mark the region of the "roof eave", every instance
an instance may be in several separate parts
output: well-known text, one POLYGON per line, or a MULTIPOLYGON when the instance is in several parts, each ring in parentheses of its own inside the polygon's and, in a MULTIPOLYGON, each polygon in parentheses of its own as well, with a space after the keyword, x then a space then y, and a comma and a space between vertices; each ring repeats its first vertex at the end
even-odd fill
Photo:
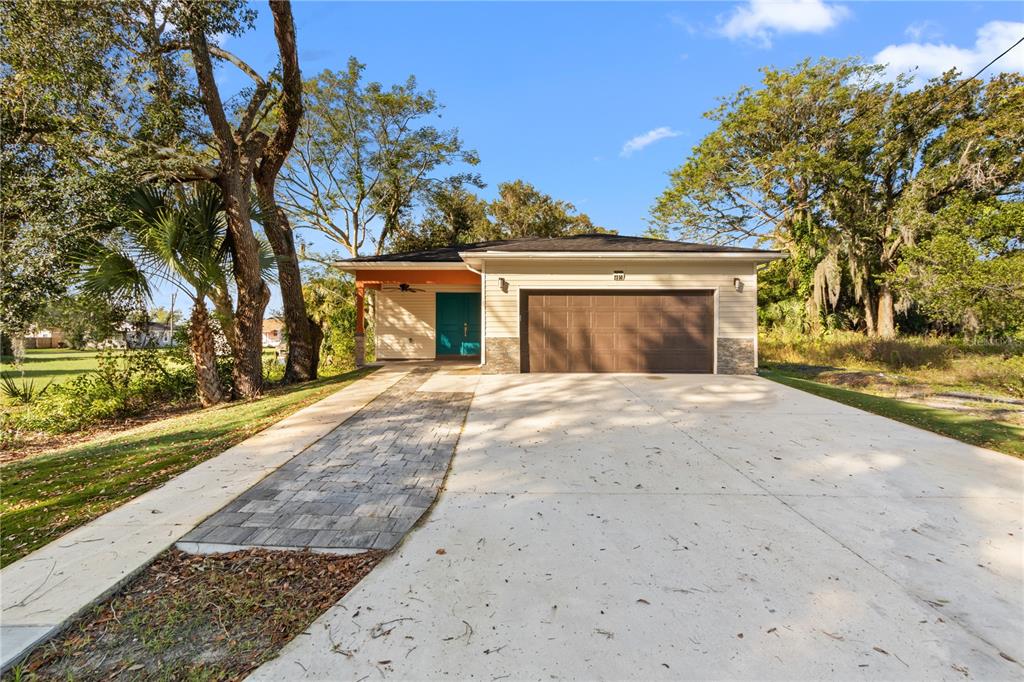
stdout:
POLYGON ((342 261, 335 261, 332 266, 346 272, 353 272, 359 270, 404 269, 417 270, 465 270, 469 267, 463 262, 441 261, 437 262, 417 261, 366 261, 362 262, 342 261))
POLYGON ((464 252, 459 255, 465 260, 501 260, 534 259, 572 259, 581 260, 590 259, 594 260, 613 259, 670 260, 748 260, 761 262, 786 258, 786 253, 775 251, 728 252, 643 252, 627 251, 605 252, 541 252, 488 251, 484 252, 464 252))

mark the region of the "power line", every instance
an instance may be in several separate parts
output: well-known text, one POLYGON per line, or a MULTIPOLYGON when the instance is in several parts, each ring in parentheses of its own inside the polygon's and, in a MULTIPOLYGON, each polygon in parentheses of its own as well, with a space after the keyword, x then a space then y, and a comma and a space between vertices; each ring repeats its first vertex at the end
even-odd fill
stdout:
POLYGON ((925 112, 925 115, 929 114, 937 107, 944 103, 951 98, 961 89, 980 75, 999 60, 1023 42, 1024 42, 1024 35, 1016 42, 990 61, 969 78, 965 79, 944 98, 935 104, 925 112))
MULTIPOLYGON (((1009 47, 982 67, 970 77, 964 79, 947 95, 927 109, 922 116, 927 116, 937 108, 949 101, 954 95, 1011 51, 1022 43, 1024 43, 1024 36, 1023 36, 1009 47)), ((844 124, 848 126, 866 114, 866 110, 857 113, 844 124)), ((877 103, 877 107, 884 108, 889 100, 886 98, 877 103)), ((901 133, 911 126, 906 124, 896 132, 901 133)), ((872 152, 876 151, 885 144, 881 143, 873 148, 872 152)), ((874 109, 876 107, 870 107, 868 110, 874 109)))

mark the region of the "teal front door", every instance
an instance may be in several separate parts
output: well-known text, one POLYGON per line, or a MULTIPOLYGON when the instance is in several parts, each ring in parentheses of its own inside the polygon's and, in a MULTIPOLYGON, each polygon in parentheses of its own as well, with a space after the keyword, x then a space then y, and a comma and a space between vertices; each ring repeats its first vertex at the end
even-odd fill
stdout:
POLYGON ((436 293, 436 356, 478 356, 480 352, 480 312, 481 298, 479 293, 436 293))

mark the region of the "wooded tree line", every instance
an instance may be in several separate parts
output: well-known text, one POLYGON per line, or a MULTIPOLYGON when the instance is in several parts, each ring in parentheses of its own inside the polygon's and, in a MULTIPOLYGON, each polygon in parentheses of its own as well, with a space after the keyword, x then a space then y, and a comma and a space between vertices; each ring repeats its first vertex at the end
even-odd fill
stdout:
POLYGON ((741 89, 705 115, 718 125, 694 148, 690 159, 671 173, 670 183, 652 209, 652 232, 717 243, 752 242, 784 250, 790 257, 769 267, 762 275, 764 304, 782 311, 786 301, 799 302, 787 312, 812 331, 824 323, 861 329, 872 335, 892 336, 898 328, 1007 335, 1024 333, 1024 76, 1006 72, 987 80, 963 78, 953 70, 916 88, 909 77, 887 80, 883 68, 853 60, 826 59, 785 69, 764 69, 760 86, 741 89))

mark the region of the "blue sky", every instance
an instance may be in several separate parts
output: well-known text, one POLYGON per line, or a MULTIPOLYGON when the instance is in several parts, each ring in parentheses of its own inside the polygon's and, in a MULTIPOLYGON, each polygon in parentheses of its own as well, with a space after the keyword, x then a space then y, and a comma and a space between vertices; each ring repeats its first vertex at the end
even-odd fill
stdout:
MULTIPOLYGON (((926 77, 954 65, 973 72, 1024 34, 1024 3, 971 3, 937 2, 823 4, 818 0, 796 2, 636 3, 390 3, 295 2, 294 7, 301 66, 305 78, 327 68, 341 69, 351 54, 367 65, 367 78, 389 84, 415 74, 421 86, 435 90, 445 109, 440 125, 458 128, 467 145, 479 152, 486 196, 492 196, 499 182, 520 178, 588 213, 595 223, 629 235, 644 231, 650 205, 665 186, 667 172, 680 164, 711 125, 701 117, 719 98, 758 81, 758 69, 765 65, 787 67, 805 58, 858 56, 892 62, 899 68, 918 66, 926 77)), ((269 11, 260 2, 257 27, 244 36, 230 39, 223 45, 266 73, 277 59, 269 11)), ((227 91, 247 84, 231 66, 221 66, 219 80, 227 91)), ((1002 69, 1024 70, 1024 44, 1000 62, 1002 69)), ((307 232, 302 237, 323 250, 331 247, 323 238, 307 232)))

